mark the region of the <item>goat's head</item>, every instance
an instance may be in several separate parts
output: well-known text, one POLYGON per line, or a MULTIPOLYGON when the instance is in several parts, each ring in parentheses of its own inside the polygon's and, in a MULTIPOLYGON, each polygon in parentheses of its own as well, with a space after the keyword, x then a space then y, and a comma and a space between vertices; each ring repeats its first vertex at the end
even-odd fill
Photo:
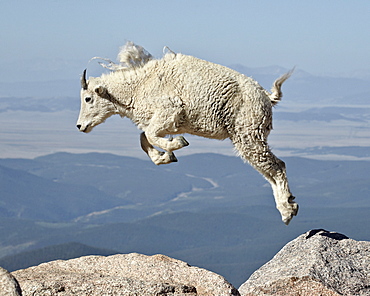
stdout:
POLYGON ((110 95, 105 87, 99 84, 99 79, 95 78, 92 80, 86 80, 86 71, 85 69, 81 78, 81 107, 79 117, 77 123, 77 128, 82 132, 88 133, 96 126, 103 122, 112 115, 116 113, 116 109, 114 105, 111 100, 111 96, 110 95))

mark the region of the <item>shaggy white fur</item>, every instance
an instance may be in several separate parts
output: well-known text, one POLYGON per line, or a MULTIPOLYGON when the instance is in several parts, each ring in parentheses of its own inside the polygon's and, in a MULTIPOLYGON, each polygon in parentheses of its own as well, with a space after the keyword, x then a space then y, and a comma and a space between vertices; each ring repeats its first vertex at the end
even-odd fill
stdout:
POLYGON ((226 67, 185 55, 168 52, 162 59, 156 60, 140 46, 128 43, 119 54, 120 64, 113 67, 111 73, 87 80, 84 72, 81 81, 81 108, 77 126, 80 131, 88 132, 114 114, 130 118, 143 132, 141 136, 141 146, 155 164, 165 164, 177 161, 173 151, 189 145, 183 136, 164 138, 168 135, 189 133, 194 135, 221 140, 230 138, 238 154, 264 176, 272 186, 277 208, 281 213, 283 221, 288 224, 293 216, 297 214, 298 208, 290 191, 286 175, 285 164, 272 153, 267 143, 267 138, 272 128, 272 106, 281 100, 281 85, 292 73, 287 73, 274 82, 271 93, 265 90, 254 80, 226 67), (158 147, 165 151, 159 151, 154 147, 158 147))

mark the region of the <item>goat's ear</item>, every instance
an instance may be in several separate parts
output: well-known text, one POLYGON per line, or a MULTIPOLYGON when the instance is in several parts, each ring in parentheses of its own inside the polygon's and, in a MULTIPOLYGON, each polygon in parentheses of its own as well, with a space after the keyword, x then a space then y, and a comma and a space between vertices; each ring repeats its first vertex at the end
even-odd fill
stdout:
POLYGON ((101 97, 103 98, 107 98, 105 99, 109 98, 108 90, 105 87, 101 86, 97 86, 94 91, 101 97))

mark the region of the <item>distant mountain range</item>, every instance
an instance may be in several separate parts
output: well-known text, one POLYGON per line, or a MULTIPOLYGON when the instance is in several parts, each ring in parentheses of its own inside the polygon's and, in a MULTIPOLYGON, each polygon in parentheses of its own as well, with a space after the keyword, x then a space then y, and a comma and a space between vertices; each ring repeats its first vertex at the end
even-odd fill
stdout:
POLYGON ((237 286, 247 278, 251 273, 268 260, 288 241, 310 229, 321 228, 338 231, 358 240, 370 240, 369 222, 370 198, 370 167, 368 161, 321 161, 295 157, 283 158, 287 165, 291 189, 300 205, 300 212, 288 227, 283 224, 275 207, 271 190, 266 181, 248 165, 238 158, 215 154, 198 154, 181 157, 178 163, 157 167, 149 161, 109 154, 92 153, 84 154, 58 153, 32 159, 0 159, 0 242, 0 266, 13 270, 54 259, 71 258, 94 253, 98 254, 139 252, 146 254, 162 253, 220 273, 237 286))
MULTIPOLYGON (((0 209, 3 217, 16 217, 26 219, 39 219, 50 222, 65 222, 80 221, 94 223, 126 222, 164 212, 176 212, 186 210, 197 211, 213 207, 222 207, 231 205, 273 205, 272 192, 267 182, 254 170, 239 158, 213 154, 198 154, 182 157, 178 163, 165 166, 156 166, 149 161, 109 154, 90 153, 84 154, 58 153, 32 159, 0 159, 0 188, 2 202, 0 209)), ((347 207, 370 206, 370 201, 365 191, 370 189, 370 171, 369 162, 352 161, 318 161, 301 158, 285 158, 293 192, 301 199, 300 203, 306 206, 312 206, 312 201, 319 202, 321 207, 345 206, 347 207), (357 197, 349 199, 348 193, 357 197), (351 183, 342 188, 344 182, 351 183)))

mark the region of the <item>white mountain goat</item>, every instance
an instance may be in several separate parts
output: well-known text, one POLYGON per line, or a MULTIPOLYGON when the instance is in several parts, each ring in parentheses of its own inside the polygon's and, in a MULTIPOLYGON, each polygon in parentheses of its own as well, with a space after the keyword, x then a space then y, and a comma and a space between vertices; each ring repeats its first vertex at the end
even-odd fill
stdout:
POLYGON ((222 140, 229 137, 239 155, 265 177, 272 187, 277 208, 280 212, 284 223, 288 224, 299 210, 290 191, 286 174, 285 164, 272 153, 267 143, 267 138, 272 128, 272 107, 278 103, 282 97, 281 88, 284 81, 290 77, 291 71, 273 82, 272 94, 265 90, 254 80, 226 67, 185 55, 167 52, 162 59, 155 59, 141 47, 128 42, 119 54, 120 65, 107 60, 110 64, 104 66, 112 70, 110 74, 104 74, 99 77, 90 77, 87 81, 85 69, 81 79, 81 109, 76 127, 82 132, 88 133, 96 126, 115 114, 131 119, 143 132, 141 136, 141 147, 155 164, 165 164, 177 161, 173 151, 189 145, 183 136, 172 137, 171 135, 187 133, 208 138, 222 140), (154 146, 158 147, 165 152, 157 150, 154 146))

